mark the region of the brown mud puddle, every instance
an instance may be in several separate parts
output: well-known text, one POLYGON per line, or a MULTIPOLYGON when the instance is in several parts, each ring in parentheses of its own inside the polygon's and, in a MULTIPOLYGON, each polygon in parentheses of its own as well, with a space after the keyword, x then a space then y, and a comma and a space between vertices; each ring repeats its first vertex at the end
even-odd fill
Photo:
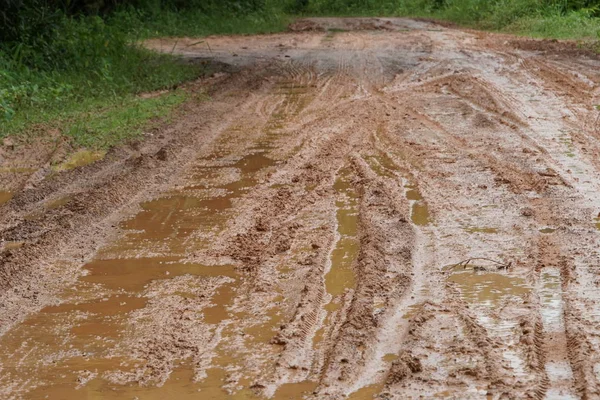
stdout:
POLYGON ((424 226, 429 224, 431 220, 428 207, 420 192, 415 184, 411 183, 408 183, 404 186, 406 190, 406 198, 410 201, 411 205, 411 219, 414 224, 420 226, 424 226))
MULTIPOLYGON (((152 281, 166 280, 185 275, 204 277, 226 277, 231 278, 215 290, 211 300, 211 305, 202 310, 204 322, 215 325, 231 317, 227 309, 231 304, 240 283, 240 276, 231 265, 212 266, 184 263, 180 261, 187 248, 197 249, 205 247, 207 241, 192 234, 200 230, 208 233, 220 230, 229 217, 233 202, 258 183, 257 173, 274 165, 275 161, 267 156, 268 147, 256 146, 250 153, 236 161, 230 162, 214 156, 198 162, 206 166, 195 167, 194 174, 199 184, 184 188, 185 192, 171 192, 167 196, 141 204, 142 210, 133 218, 121 224, 126 233, 120 240, 99 252, 101 258, 92 261, 83 267, 87 274, 81 277, 75 287, 64 292, 62 304, 45 308, 8 332, 0 341, 1 349, 0 357, 6 376, 32 376, 30 398, 68 399, 123 398, 198 398, 199 392, 214 393, 214 399, 235 398, 250 398, 251 392, 242 392, 235 397, 223 393, 219 387, 208 389, 206 385, 215 385, 214 377, 207 377, 204 382, 193 383, 194 372, 191 366, 184 364, 174 371, 162 387, 143 388, 136 385, 117 385, 103 378, 103 374, 110 371, 131 371, 140 361, 119 354, 118 348, 124 337, 131 312, 145 307, 148 301, 142 293, 152 281), (226 184, 210 184, 210 171, 225 170, 236 172, 238 178, 226 184), (203 187, 200 196, 187 195, 197 187, 203 187)), ((74 165, 91 160, 87 155, 71 160, 74 165)), ((57 207, 69 201, 65 198, 48 205, 57 207)), ((185 297, 189 295, 183 288, 176 296, 185 297)), ((234 359, 224 361, 235 363, 234 359)))
POLYGON ((341 297, 347 290, 355 287, 355 278, 354 263, 358 255, 359 248, 358 233, 358 209, 359 197, 351 182, 351 170, 348 166, 339 171, 334 186, 337 195, 336 202, 337 209, 336 214, 337 225, 336 242, 329 259, 329 270, 325 276, 325 289, 330 298, 329 302, 324 306, 325 312, 323 326, 317 331, 313 340, 313 346, 317 346, 323 339, 326 329, 331 323, 331 315, 342 306, 341 297))
POLYGON ((469 265, 466 269, 462 266, 452 266, 448 281, 455 284, 460 293, 460 297, 464 300, 475 315, 477 322, 487 330, 491 337, 500 340, 507 345, 502 354, 506 368, 511 369, 514 376, 527 377, 525 355, 516 351, 520 338, 517 332, 519 321, 514 315, 501 313, 506 307, 518 310, 524 303, 527 296, 532 290, 523 278, 512 276, 508 273, 499 273, 496 265, 469 265))
POLYGON ((468 227, 463 229, 469 233, 480 233, 493 234, 498 233, 498 229, 497 228, 485 227, 468 227))
POLYGON ((0 191, 0 205, 1 205, 7 202, 13 197, 13 193, 8 191, 0 191))
MULTIPOLYGON (((413 183, 408 179, 404 179, 405 183, 404 187, 406 199, 409 200, 411 207, 411 219, 414 224, 420 226, 427 226, 431 221, 430 212, 427 204, 420 192, 417 185, 413 183)), ((373 171, 379 176, 394 179, 399 179, 399 169, 389 157, 383 153, 378 153, 378 154, 365 157, 365 160, 373 171)))

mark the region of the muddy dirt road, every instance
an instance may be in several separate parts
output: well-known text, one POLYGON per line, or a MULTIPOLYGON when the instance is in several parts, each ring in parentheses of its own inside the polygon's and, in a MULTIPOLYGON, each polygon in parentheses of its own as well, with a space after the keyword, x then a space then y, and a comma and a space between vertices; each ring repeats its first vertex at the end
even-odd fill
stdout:
POLYGON ((147 134, 147 140, 111 150, 101 161, 59 173, 46 166, 64 157, 59 145, 38 144, 2 150, 0 228, 0 397, 4 399, 401 399, 414 398, 481 399, 600 399, 600 125, 598 117, 600 61, 565 44, 446 28, 431 23, 398 19, 320 19, 296 21, 290 32, 276 35, 150 41, 149 48, 180 54, 196 62, 223 63, 223 70, 186 88, 198 99, 187 104, 175 122, 147 134))

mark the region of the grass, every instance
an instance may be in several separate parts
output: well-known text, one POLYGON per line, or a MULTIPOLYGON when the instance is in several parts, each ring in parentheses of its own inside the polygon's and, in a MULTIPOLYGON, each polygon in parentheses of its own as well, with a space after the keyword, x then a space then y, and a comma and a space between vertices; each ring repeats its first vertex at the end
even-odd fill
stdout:
POLYGON ((306 10, 307 15, 322 16, 395 16, 428 18, 453 22, 462 26, 543 38, 589 40, 598 40, 600 29, 600 6, 584 8, 585 0, 313 0, 306 10))
POLYGON ((44 131, 57 130, 75 146, 93 149, 105 149, 137 137, 152 124, 164 119, 181 104, 191 98, 182 90, 171 90, 183 82, 195 79, 209 72, 204 66, 181 62, 175 56, 157 54, 142 48, 137 44, 143 39, 156 36, 199 36, 228 33, 244 34, 280 31, 288 24, 283 14, 256 13, 242 16, 209 16, 199 13, 184 13, 165 12, 153 17, 129 10, 120 12, 104 20, 97 17, 89 17, 77 19, 63 17, 55 21, 55 26, 42 42, 0 44, 0 139, 9 135, 26 136, 43 134, 44 131), (143 99, 139 94, 167 89, 167 94, 143 99))
POLYGON ((564 15, 554 15, 531 17, 524 17, 505 27, 504 30, 513 33, 541 38, 567 39, 584 40, 598 40, 600 29, 600 19, 587 16, 585 13, 573 11, 564 15))
POLYGON ((102 102, 86 107, 84 111, 76 113, 62 123, 64 134, 68 137, 78 146, 89 148, 108 148, 124 141, 138 138, 152 121, 160 120, 170 115, 171 111, 187 99, 186 92, 179 90, 149 98, 142 98, 134 96, 119 98, 107 105, 102 102))

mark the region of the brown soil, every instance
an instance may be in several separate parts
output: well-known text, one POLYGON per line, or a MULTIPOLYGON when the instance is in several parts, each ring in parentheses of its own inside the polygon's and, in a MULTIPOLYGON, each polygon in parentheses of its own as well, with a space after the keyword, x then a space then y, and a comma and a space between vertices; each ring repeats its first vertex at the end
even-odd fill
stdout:
POLYGON ((7 399, 199 399, 364 399, 449 398, 453 399, 600 398, 600 357, 600 204, 599 59, 566 43, 538 41, 444 27, 431 22, 399 19, 327 19, 298 20, 287 33, 257 36, 148 40, 147 47, 226 66, 226 70, 188 86, 187 91, 210 94, 210 99, 186 103, 178 121, 149 133, 145 141, 113 149, 105 155, 75 153, 55 135, 29 143, 7 141, 1 149, 0 183, 0 398, 7 399), (50 168, 59 162, 71 168, 50 168))

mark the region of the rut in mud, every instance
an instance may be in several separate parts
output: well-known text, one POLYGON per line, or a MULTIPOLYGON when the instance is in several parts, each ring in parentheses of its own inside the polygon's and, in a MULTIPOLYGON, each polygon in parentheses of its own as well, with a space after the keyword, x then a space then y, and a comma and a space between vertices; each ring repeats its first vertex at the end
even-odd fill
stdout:
POLYGON ((147 47, 179 54, 196 62, 218 62, 230 67, 187 88, 193 93, 209 94, 187 105, 178 121, 151 134, 146 141, 112 150, 97 162, 74 169, 53 169, 47 165, 62 158, 61 147, 37 143, 2 152, 6 162, 0 170, 0 288, 0 397, 8 399, 188 399, 262 399, 549 398, 600 398, 600 227, 600 127, 598 115, 600 63, 595 57, 559 44, 445 28, 431 23, 400 19, 309 19, 296 22, 288 34, 149 41, 147 47))

